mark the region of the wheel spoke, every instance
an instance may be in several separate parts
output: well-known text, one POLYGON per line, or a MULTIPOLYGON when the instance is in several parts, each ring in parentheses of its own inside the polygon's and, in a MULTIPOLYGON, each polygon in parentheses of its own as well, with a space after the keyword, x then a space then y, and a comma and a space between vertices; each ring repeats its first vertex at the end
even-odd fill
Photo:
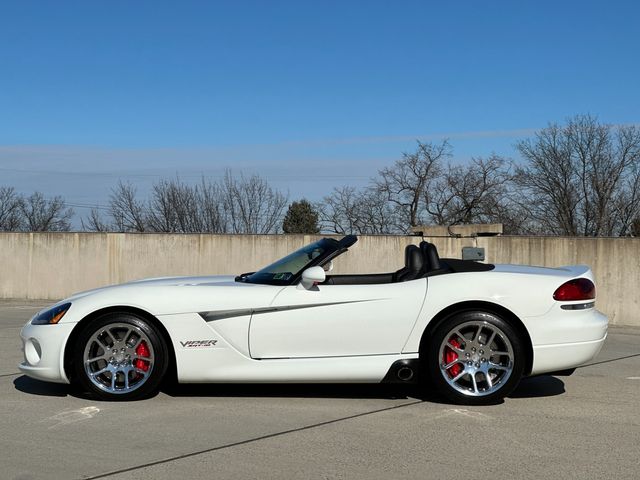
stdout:
POLYGON ((94 377, 106 372, 109 371, 109 367, 108 366, 100 370, 95 372, 91 372, 90 375, 94 377))
POLYGON ((489 367, 489 370, 496 370, 505 371, 509 371, 511 370, 507 367, 497 364, 491 363, 489 367))
POLYGON ((85 360, 85 363, 93 363, 101 359, 106 361, 106 355, 107 354, 103 355, 85 360))
POLYGON ((477 342, 478 340, 483 327, 483 325, 479 325, 475 334, 473 335, 472 340, 473 342, 477 342))
POLYGON ((493 387, 493 381, 492 381, 490 373, 487 371, 485 371, 484 374, 489 389, 492 389, 493 387))
POLYGON ((508 356, 510 355, 509 352, 501 351, 490 351, 490 355, 493 356, 499 355, 500 356, 508 356))
POLYGON ((492 331, 492 333, 489 339, 485 344, 486 346, 490 346, 492 343, 495 337, 497 332, 496 331, 492 331))
POLYGON ((122 338, 122 342, 126 345, 130 335, 133 331, 131 328, 128 328, 124 334, 122 338))
POLYGON ((117 377, 117 373, 118 372, 114 371, 110 373, 112 374, 111 381, 111 390, 115 390, 115 386, 117 377))
POLYGON ((451 342, 447 342, 447 345, 453 350, 459 353, 464 353, 464 350, 462 349, 458 346, 453 345, 451 342))
POLYGON ((462 361, 458 358, 441 368, 445 369, 443 370, 447 370, 449 369, 456 364, 462 361))
POLYGON ((455 330, 455 332, 454 332, 459 338, 460 339, 464 342, 468 341, 467 340, 465 336, 459 331, 461 330, 455 330))
POLYGON ((472 381, 473 385, 473 390, 475 394, 478 394, 478 387, 476 378, 476 374, 475 372, 470 374, 471 376, 472 381))
POLYGON ((117 339, 115 337, 111 332, 110 329, 106 328, 105 331, 106 332, 108 336, 110 336, 113 342, 113 346, 114 345, 117 343, 117 339))

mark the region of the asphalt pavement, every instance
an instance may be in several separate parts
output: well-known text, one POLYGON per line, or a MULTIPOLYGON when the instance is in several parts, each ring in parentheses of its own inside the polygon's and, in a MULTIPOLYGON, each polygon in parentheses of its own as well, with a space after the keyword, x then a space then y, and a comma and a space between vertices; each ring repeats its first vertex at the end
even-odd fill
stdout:
POLYGON ((500 405, 485 407, 463 407, 447 404, 436 396, 421 398, 413 388, 373 385, 213 385, 183 386, 144 401, 121 403, 100 402, 77 395, 67 386, 35 381, 19 374, 16 366, 22 358, 19 329, 45 302, 0 300, 0 479, 17 480, 54 479, 299 479, 416 479, 478 478, 501 479, 528 478, 545 479, 640 478, 640 329, 612 328, 601 354, 570 377, 543 376, 524 380, 515 392, 500 405))

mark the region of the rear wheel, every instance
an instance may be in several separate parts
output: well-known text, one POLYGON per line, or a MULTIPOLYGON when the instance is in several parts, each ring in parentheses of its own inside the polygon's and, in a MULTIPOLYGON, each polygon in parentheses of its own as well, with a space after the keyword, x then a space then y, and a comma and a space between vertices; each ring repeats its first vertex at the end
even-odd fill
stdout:
POLYGON ((444 321, 433 334, 428 349, 426 361, 431 378, 439 393, 458 404, 477 405, 497 403, 510 393, 517 385, 522 375, 524 367, 523 345, 516 331, 500 317, 489 312, 471 311, 457 314, 444 321))
POLYGON ((130 313, 110 313, 98 318, 87 325, 78 337, 73 356, 74 377, 82 387, 96 397, 107 400, 133 400, 147 397, 156 393, 167 369, 168 351, 162 336, 148 320, 130 313))

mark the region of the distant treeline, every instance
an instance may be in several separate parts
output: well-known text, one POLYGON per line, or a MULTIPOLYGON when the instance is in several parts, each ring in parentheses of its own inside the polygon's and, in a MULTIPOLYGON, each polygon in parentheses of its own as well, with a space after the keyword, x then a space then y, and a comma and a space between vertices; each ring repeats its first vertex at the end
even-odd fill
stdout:
MULTIPOLYGON (((541 234, 579 236, 627 236, 640 234, 640 130, 635 126, 616 126, 600 123, 594 116, 575 116, 563 124, 551 124, 531 137, 518 141, 515 146, 521 157, 519 163, 496 155, 473 158, 466 166, 452 163, 452 148, 449 141, 418 143, 415 151, 406 153, 391 166, 378 171, 366 187, 338 186, 318 203, 290 202, 287 195, 269 185, 267 180, 257 175, 235 175, 229 170, 219 182, 203 178, 197 184, 188 184, 178 178, 161 180, 154 184, 148 198, 139 198, 135 185, 120 181, 111 191, 108 206, 94 209, 80 220, 84 230, 91 231, 196 233, 313 233, 402 234, 419 225, 451 225, 471 223, 502 223, 506 234, 541 234)), ((28 196, 18 194, 12 187, 0 187, 0 231, 69 231, 74 213, 62 197, 46 198, 38 191, 28 196)))

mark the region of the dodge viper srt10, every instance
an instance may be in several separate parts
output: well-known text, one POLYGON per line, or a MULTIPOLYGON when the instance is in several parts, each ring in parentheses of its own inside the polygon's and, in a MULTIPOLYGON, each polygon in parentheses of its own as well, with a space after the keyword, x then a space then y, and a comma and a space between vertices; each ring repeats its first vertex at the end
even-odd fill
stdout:
POLYGON ((36 314, 21 331, 25 359, 18 368, 28 376, 47 381, 73 384, 101 399, 136 399, 150 396, 158 390, 164 377, 175 376, 180 383, 266 382, 333 383, 421 382, 457 404, 484 404, 498 402, 515 388, 522 377, 547 373, 567 373, 596 356, 607 335, 607 318, 595 309, 595 287, 591 270, 585 266, 554 268, 487 264, 439 257, 434 244, 407 245, 404 266, 395 272, 351 275, 331 275, 333 260, 354 245, 358 238, 350 235, 340 239, 322 238, 256 272, 232 276, 162 278, 138 281, 79 293, 36 314))

